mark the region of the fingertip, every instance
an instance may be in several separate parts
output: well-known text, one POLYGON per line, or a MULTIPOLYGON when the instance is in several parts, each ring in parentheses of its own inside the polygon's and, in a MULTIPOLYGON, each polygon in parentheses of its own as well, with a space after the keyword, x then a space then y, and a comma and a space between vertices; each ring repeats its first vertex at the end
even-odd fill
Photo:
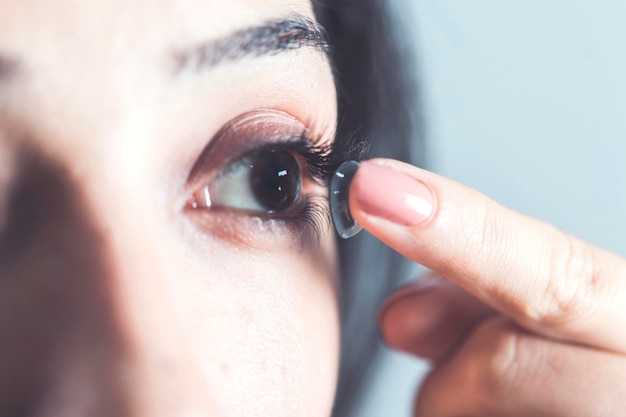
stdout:
POLYGON ((382 219, 401 226, 415 226, 426 222, 433 216, 435 203, 434 195, 429 187, 425 183, 406 174, 383 162, 385 160, 375 160, 362 162, 350 186, 350 208, 353 216, 358 220, 364 220, 365 217, 382 219))
POLYGON ((428 321, 429 317, 423 314, 425 312, 420 304, 425 301, 428 295, 437 289, 439 282, 434 280, 420 280, 407 285, 394 293, 385 301, 379 312, 378 321, 385 343, 391 348, 411 353, 414 342, 422 330, 429 327, 428 321))
POLYGON ((484 304, 446 279, 430 273, 427 277, 410 284, 391 295, 380 310, 379 323, 384 342, 393 349, 431 360, 439 360, 447 356, 465 336, 471 328, 485 318, 495 314, 494 310, 484 304))

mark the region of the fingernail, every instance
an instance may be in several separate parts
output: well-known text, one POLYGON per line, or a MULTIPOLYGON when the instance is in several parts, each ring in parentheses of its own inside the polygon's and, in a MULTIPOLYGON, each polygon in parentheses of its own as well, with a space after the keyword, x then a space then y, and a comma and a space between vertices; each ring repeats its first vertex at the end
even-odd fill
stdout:
POLYGON ((355 201, 359 209, 372 216, 379 217, 404 226, 414 226, 424 222, 433 214, 433 196, 430 190, 425 184, 389 167, 371 162, 363 162, 360 167, 354 179, 349 192, 355 196, 355 201))

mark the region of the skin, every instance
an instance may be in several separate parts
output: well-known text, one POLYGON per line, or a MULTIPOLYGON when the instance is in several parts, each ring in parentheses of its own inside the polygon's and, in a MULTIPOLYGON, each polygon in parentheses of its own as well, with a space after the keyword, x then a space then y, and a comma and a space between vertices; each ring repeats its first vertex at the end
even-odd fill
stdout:
MULTIPOLYGON (((308 1, 92 1, 0 0, 0 51, 20 58, 17 75, 9 78, 10 66, 0 67, 0 210, 0 416, 326 416, 330 413, 337 369, 338 333, 334 247, 330 232, 324 229, 318 245, 300 246, 302 234, 247 214, 223 211, 209 215, 188 210, 188 201, 221 167, 217 161, 192 187, 186 181, 199 156, 221 127, 239 116, 263 109, 278 110, 298 120, 315 136, 330 140, 336 121, 335 90, 329 65, 319 51, 303 50, 229 63, 199 74, 187 72, 174 78, 163 57, 173 48, 223 36, 294 12, 313 17, 308 1)), ((540 222, 509 211, 476 192, 444 178, 396 161, 374 161, 426 185, 434 194, 434 211, 426 221, 408 226, 368 212, 359 205, 359 193, 378 194, 376 187, 352 187, 351 214, 369 231, 406 256, 434 270, 434 276, 393 295, 381 311, 381 328, 390 346, 434 361, 434 369, 419 395, 414 415, 433 417, 474 416, 624 416, 626 358, 625 261, 540 222)))
POLYGON ((432 417, 485 416, 502 417, 622 416, 626 414, 626 308, 626 260, 574 237, 550 225, 506 209, 478 192, 441 176, 396 161, 374 160, 361 165, 351 186, 350 203, 353 216, 369 231, 404 255, 430 268, 431 275, 400 290, 387 301, 380 314, 381 329, 388 344, 393 348, 433 360, 433 371, 424 383, 416 401, 414 415, 432 417), (400 178, 408 178, 427 187, 432 195, 432 212, 420 222, 406 223, 379 211, 375 213, 361 202, 404 183, 400 178), (393 174, 376 185, 361 183, 368 171, 381 166, 393 174))
POLYGON ((243 114, 269 108, 299 120, 314 137, 330 140, 336 123, 335 87, 328 62, 321 52, 307 48, 255 58, 249 57, 200 72, 187 71, 173 78, 167 59, 172 48, 186 47, 296 13, 313 18, 309 1, 191 0, 108 0, 96 1, 0 0, 0 51, 20 59, 19 74, 0 82, 0 359, 0 416, 329 416, 336 382, 339 346, 335 248, 331 231, 323 227, 318 244, 300 245, 301 235, 275 221, 266 221, 249 214, 226 210, 208 215, 190 211, 187 202, 202 185, 202 178, 190 187, 186 180, 201 152, 224 125, 243 114))

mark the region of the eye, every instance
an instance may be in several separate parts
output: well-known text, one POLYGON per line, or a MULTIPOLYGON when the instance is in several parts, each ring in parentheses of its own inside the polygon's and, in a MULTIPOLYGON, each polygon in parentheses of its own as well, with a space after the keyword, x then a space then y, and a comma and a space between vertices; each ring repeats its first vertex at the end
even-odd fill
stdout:
POLYGON ((240 210, 259 212, 270 214, 286 212, 293 208, 301 199, 303 175, 303 168, 297 157, 291 151, 272 148, 266 148, 249 153, 230 164, 198 193, 194 197, 197 207, 212 208, 232 208, 240 210))
POLYGON ((335 159, 342 159, 346 153, 339 151, 335 154, 334 143, 329 135, 314 133, 299 120, 284 112, 270 109, 260 109, 239 116, 225 124, 210 140, 193 165, 187 179, 185 190, 184 211, 200 231, 208 235, 266 250, 266 244, 279 242, 309 244, 315 245, 323 234, 330 230, 330 214, 328 204, 328 183, 335 169, 335 159))

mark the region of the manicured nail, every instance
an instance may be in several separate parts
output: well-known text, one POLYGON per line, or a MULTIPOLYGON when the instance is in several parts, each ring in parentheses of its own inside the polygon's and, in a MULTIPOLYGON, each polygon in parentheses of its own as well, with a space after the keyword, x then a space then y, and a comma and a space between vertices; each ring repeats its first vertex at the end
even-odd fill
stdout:
POLYGON ((351 185, 350 193, 354 195, 358 208, 367 214, 385 219, 404 226, 414 226, 424 222, 433 214, 433 194, 425 184, 389 167, 372 162, 363 162, 360 167, 351 185))

